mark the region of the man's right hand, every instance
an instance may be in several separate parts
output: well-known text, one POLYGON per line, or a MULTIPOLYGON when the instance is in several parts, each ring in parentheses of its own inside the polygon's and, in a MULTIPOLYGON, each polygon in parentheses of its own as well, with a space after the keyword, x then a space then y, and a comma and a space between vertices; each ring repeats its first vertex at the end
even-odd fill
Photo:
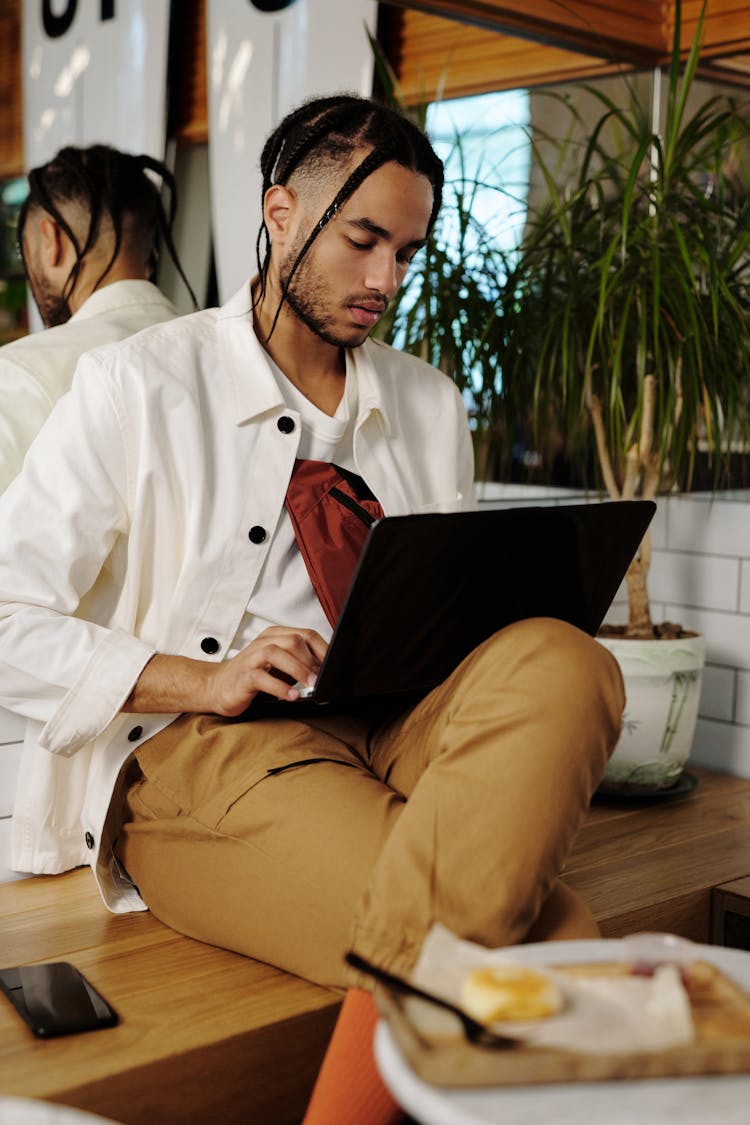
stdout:
POLYGON ((178 656, 156 655, 146 665, 122 710, 131 713, 166 713, 187 712, 210 713, 230 718, 241 714, 261 691, 281 700, 295 701, 300 691, 289 683, 314 684, 327 648, 327 642, 314 630, 273 626, 264 631, 236 656, 217 664, 178 656))

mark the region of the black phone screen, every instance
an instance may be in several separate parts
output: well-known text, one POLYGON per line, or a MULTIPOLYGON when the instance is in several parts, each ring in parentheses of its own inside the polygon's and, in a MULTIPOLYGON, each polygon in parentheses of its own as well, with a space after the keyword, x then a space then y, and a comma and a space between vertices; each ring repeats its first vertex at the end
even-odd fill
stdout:
POLYGON ((0 988, 10 1000, 35 1035, 45 1038, 113 1026, 119 1021, 116 1012, 83 975, 72 965, 66 962, 55 962, 16 967, 0 970, 0 988))

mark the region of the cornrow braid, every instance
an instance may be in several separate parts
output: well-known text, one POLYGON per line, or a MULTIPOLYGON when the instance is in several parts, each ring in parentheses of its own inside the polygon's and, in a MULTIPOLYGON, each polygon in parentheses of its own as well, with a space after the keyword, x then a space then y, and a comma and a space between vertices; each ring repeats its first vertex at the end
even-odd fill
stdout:
MULTIPOLYGON (((331 162, 346 163, 356 151, 369 150, 363 160, 355 167, 311 231, 290 270, 269 333, 269 339, 275 328, 293 277, 317 237, 356 190, 376 169, 391 161, 426 177, 433 188, 433 203, 427 234, 432 229, 441 205, 444 173, 442 163, 425 135, 401 113, 374 101, 353 95, 342 94, 307 101, 289 114, 268 139, 261 155, 262 192, 261 205, 269 188, 275 184, 285 185, 296 171, 314 170, 331 162)), ((261 225, 256 242, 256 254, 260 283, 256 303, 265 296, 271 249, 270 237, 264 220, 261 225)))
POLYGON ((109 260, 93 287, 98 287, 111 269, 122 247, 124 216, 132 216, 137 231, 148 240, 154 265, 157 259, 157 241, 160 236, 197 310, 198 304, 178 257, 171 234, 177 205, 176 183, 173 175, 163 163, 144 154, 132 156, 105 145, 94 145, 87 148, 65 146, 47 163, 28 172, 29 192, 19 214, 17 237, 20 255, 23 261, 23 230, 28 214, 37 207, 46 211, 68 236, 75 251, 75 261, 63 289, 63 299, 67 300, 76 285, 84 258, 98 239, 102 220, 107 217, 111 220, 114 236, 114 247, 109 260), (82 245, 60 209, 66 204, 75 204, 89 216, 86 235, 82 245), (169 211, 165 212, 160 189, 147 172, 157 176, 169 194, 169 211))

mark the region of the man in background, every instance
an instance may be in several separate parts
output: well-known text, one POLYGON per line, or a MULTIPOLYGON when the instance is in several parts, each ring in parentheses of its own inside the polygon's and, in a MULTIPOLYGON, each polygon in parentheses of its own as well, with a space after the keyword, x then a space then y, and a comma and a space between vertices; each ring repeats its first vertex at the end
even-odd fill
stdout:
POLYGON ((19 216, 17 244, 28 282, 46 329, 0 347, 0 492, 20 471, 27 450, 58 398, 69 389, 79 356, 93 347, 123 339, 148 326, 177 316, 177 310, 153 283, 159 239, 164 243, 196 303, 176 256, 171 234, 176 208, 175 181, 166 166, 147 156, 126 154, 102 144, 85 148, 63 147, 51 161, 29 172, 29 193, 19 216), (148 173, 154 173, 169 190, 169 214, 165 211, 158 184, 148 173))

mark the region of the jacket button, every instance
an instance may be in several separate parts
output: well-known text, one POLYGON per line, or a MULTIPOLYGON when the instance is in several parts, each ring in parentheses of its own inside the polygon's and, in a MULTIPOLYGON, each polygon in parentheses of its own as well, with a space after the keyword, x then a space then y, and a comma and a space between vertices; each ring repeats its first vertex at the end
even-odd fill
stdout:
POLYGON ((86 831, 85 836, 85 842, 86 846, 89 850, 93 850, 95 845, 94 837, 91 832, 86 831))
POLYGON ((220 645, 216 638, 208 636, 201 641, 201 648, 203 652, 210 655, 218 652, 220 645))
POLYGON ((128 736, 128 740, 132 742, 138 741, 141 737, 143 733, 143 729, 141 725, 137 725, 129 731, 128 736))
POLYGON ((267 532, 261 525, 254 525, 250 530, 248 534, 249 540, 255 544, 262 544, 266 538, 267 532))
POLYGON ((283 434, 289 434, 293 432, 295 428, 295 422, 291 417, 283 416, 277 420, 277 427, 283 434))

